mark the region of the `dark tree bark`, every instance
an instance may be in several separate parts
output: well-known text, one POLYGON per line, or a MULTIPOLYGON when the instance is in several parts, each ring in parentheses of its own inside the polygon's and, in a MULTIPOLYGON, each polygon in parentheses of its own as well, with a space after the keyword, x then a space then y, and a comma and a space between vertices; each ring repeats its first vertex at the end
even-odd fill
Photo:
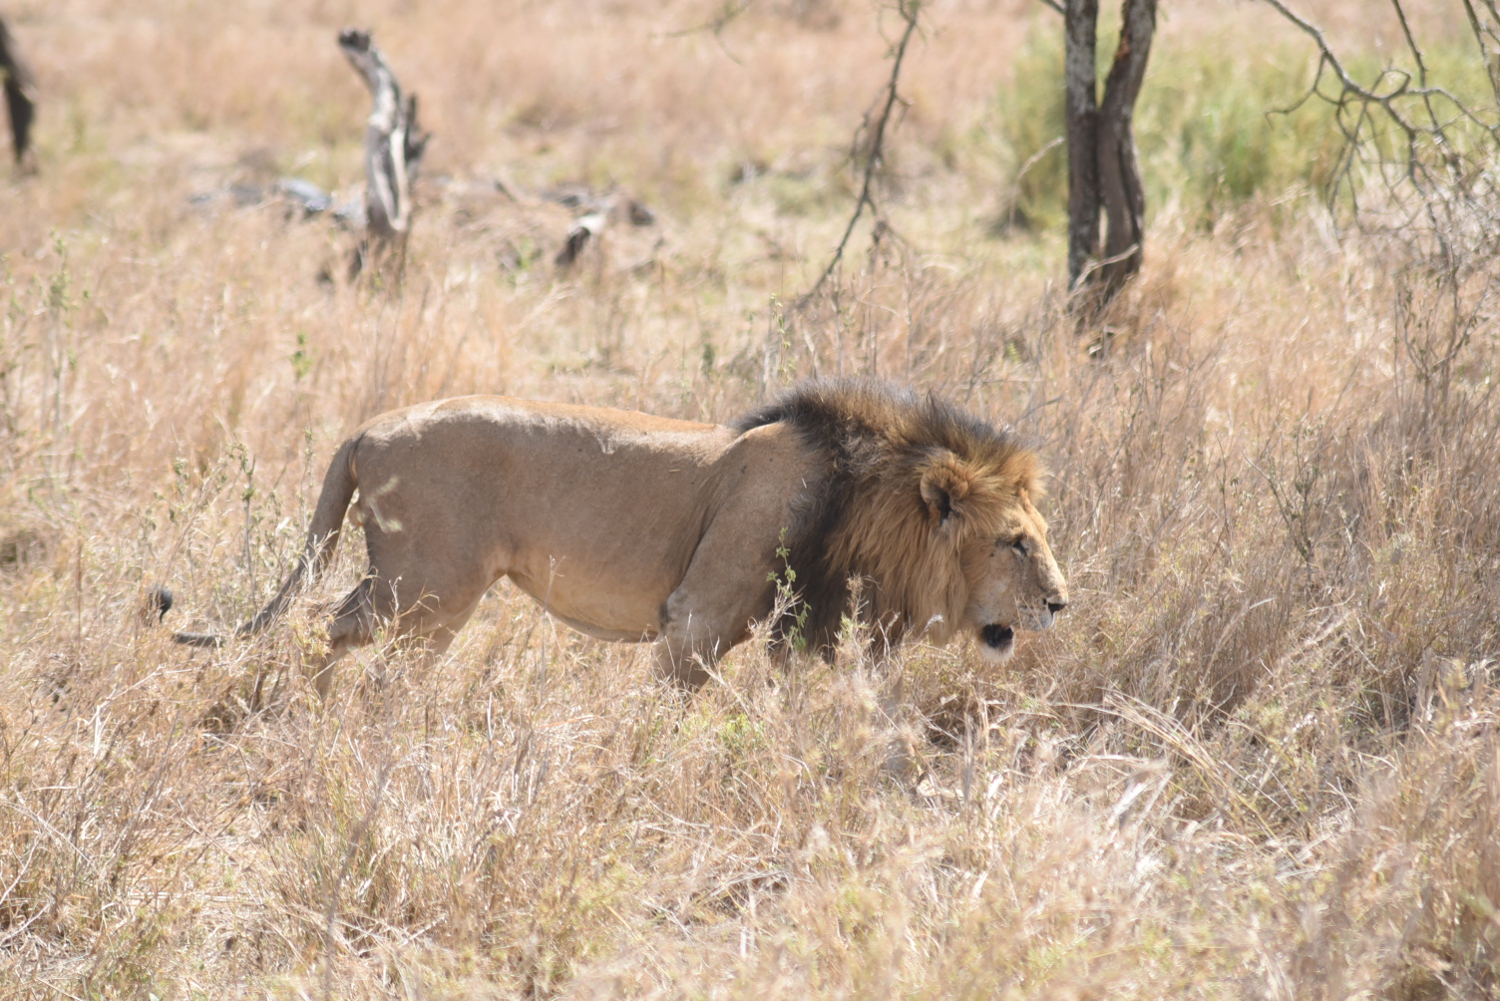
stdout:
POLYGON ((1070 186, 1069 195, 1069 289, 1092 288, 1100 306, 1114 296, 1128 278, 1140 270, 1142 258, 1145 200, 1133 138, 1132 118, 1149 57, 1154 30, 1157 0, 1123 0, 1121 38, 1105 84, 1103 100, 1096 105, 1095 48, 1097 0, 1067 0, 1065 11, 1066 38, 1065 77, 1070 186), (1101 260, 1091 266, 1088 259, 1100 257, 1099 235, 1101 207, 1108 221, 1101 260))
POLYGON ((29 145, 31 127, 35 117, 34 80, 27 66, 20 56, 15 42, 4 21, 0 17, 0 73, 8 112, 15 158, 18 165, 24 164, 29 145))
POLYGON ((1088 258, 1097 255, 1100 199, 1095 146, 1098 117, 1095 73, 1098 0, 1067 0, 1065 11, 1065 96, 1066 134, 1069 169, 1069 248, 1068 263, 1069 289, 1077 286, 1088 258))
POLYGON ((1121 35, 1114 62, 1106 80, 1104 98, 1099 112, 1097 147, 1100 194, 1108 221, 1101 281, 1106 299, 1112 298, 1127 279, 1139 271, 1142 260, 1145 200, 1133 136, 1133 112, 1145 73, 1155 26, 1156 0, 1125 0, 1121 35))

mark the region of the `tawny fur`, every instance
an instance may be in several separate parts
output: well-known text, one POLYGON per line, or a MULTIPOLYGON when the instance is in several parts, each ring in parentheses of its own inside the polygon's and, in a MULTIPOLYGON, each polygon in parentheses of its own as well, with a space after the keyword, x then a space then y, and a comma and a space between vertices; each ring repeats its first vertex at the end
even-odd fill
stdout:
MULTIPOLYGON (((370 642, 379 622, 441 654, 494 581, 507 576, 562 621, 597 638, 658 641, 658 670, 690 688, 702 683, 713 663, 777 607, 776 580, 792 582, 796 601, 774 630, 784 642, 795 628, 814 650, 831 650, 843 617, 852 612, 870 622, 883 646, 918 633, 943 642, 962 627, 974 630, 987 657, 1009 656, 1014 628, 1046 628, 1067 600, 1065 584, 1046 544, 1046 524, 1031 502, 1040 494, 1038 460, 1014 438, 940 401, 867 380, 809 381, 729 427, 670 420, 637 413, 486 397, 438 401, 380 415, 350 435, 330 464, 302 556, 276 596, 236 634, 256 634, 283 613, 293 596, 327 565, 346 515, 363 527, 371 566, 364 579, 329 611, 329 655, 318 673, 319 690, 327 692, 327 665, 351 647, 370 642), (861 608, 851 609, 851 578, 863 580, 861 608)), ((224 642, 217 634, 177 633, 178 642, 206 647, 224 642)))

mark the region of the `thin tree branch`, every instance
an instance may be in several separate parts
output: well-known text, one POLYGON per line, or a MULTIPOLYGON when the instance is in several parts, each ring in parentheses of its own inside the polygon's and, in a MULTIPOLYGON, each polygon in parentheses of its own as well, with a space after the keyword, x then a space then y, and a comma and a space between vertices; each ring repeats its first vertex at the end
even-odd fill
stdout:
POLYGON ((1464 0, 1464 6, 1496 104, 1476 106, 1433 81, 1432 71, 1401 0, 1390 0, 1415 71, 1387 66, 1368 85, 1355 80, 1319 28, 1290 9, 1284 0, 1263 0, 1313 40, 1319 49, 1318 71, 1302 103, 1314 96, 1330 105, 1343 143, 1325 193, 1331 209, 1344 197, 1356 227, 1382 233, 1404 244, 1412 260, 1448 276, 1445 281, 1462 284, 1461 271, 1470 272, 1495 259, 1500 246, 1494 235, 1500 228, 1500 188, 1491 169, 1500 146, 1500 11, 1495 0, 1464 0), (1384 197, 1363 198, 1361 188, 1367 180, 1384 183, 1384 197), (1329 79, 1337 79, 1333 89, 1324 90, 1329 79))
MULTIPOLYGON (((1493 26, 1481 22, 1471 0, 1464 0, 1466 12, 1497 103, 1500 104, 1500 50, 1500 37, 1493 26), (1486 34, 1492 44, 1487 44, 1486 34)), ((1496 6, 1495 0, 1484 0, 1494 22, 1500 25, 1500 10, 1496 6)))
MULTIPOLYGON (((1422 99, 1432 126, 1434 139, 1441 150, 1443 158, 1455 176, 1460 170, 1460 158, 1449 142, 1444 127, 1434 107, 1431 93, 1424 93, 1422 99)), ((1426 91, 1428 87, 1428 70, 1424 56, 1411 29, 1407 16, 1400 0, 1391 0, 1406 41, 1418 68, 1418 80, 1421 90, 1426 91)))
POLYGON ((897 101, 897 87, 901 68, 908 45, 917 28, 923 0, 901 0, 897 8, 905 22, 905 29, 895 48, 892 72, 885 88, 885 102, 872 133, 861 190, 853 213, 832 258, 812 288, 799 299, 799 305, 809 302, 821 289, 842 259, 853 231, 866 207, 876 211, 872 193, 872 187, 875 173, 882 160, 884 137, 892 110, 897 101))
POLYGON ((1081 274, 1079 280, 1080 284, 1084 283, 1095 272, 1124 261, 1139 252, 1141 248, 1139 244, 1132 244, 1117 254, 1103 259, 1088 262, 1081 274))
POLYGON ((1066 140, 1064 136, 1057 136, 1028 158, 1017 172, 1012 182, 1006 225, 1013 225, 1019 208, 1022 182, 1035 165, 1054 149, 1064 144, 1066 140))
POLYGON ((653 34, 652 38, 669 39, 676 39, 707 32, 711 34, 725 56, 738 65, 743 65, 743 61, 725 46, 723 35, 726 28, 752 6, 755 0, 725 0, 719 13, 706 22, 694 27, 653 34))
MULTIPOLYGON (((1319 73, 1308 96, 1316 95, 1337 107, 1336 117, 1349 153, 1345 166, 1351 165, 1366 125, 1373 127, 1372 107, 1377 107, 1404 136, 1407 152, 1406 175, 1414 184, 1436 183, 1421 155, 1422 141, 1429 141, 1452 172, 1461 172, 1462 166, 1447 131, 1451 123, 1441 121, 1431 100, 1439 97, 1451 104, 1458 116, 1485 130, 1499 144, 1500 125, 1486 120, 1449 89, 1428 84, 1426 63, 1398 0, 1393 1, 1410 49, 1418 63, 1418 78, 1403 70, 1388 68, 1368 87, 1355 80, 1330 46, 1322 30, 1290 9, 1282 0, 1262 0, 1314 40, 1320 52, 1319 73), (1340 93, 1335 98, 1319 91, 1324 66, 1337 77, 1340 93), (1408 99, 1418 100, 1427 111, 1428 125, 1408 115, 1399 102, 1408 99), (1351 127, 1345 116, 1345 110, 1356 103, 1360 108, 1351 127)), ((1470 0, 1464 1, 1483 54, 1487 54, 1482 29, 1470 0)), ((1492 82, 1500 102, 1500 78, 1492 74, 1492 82)), ((1493 6, 1493 0, 1484 0, 1487 6, 1493 6)))
POLYGON ((703 24, 694 27, 659 33, 653 36, 657 38, 681 38, 705 32, 710 32, 717 36, 751 6, 754 0, 726 0, 719 13, 703 24))

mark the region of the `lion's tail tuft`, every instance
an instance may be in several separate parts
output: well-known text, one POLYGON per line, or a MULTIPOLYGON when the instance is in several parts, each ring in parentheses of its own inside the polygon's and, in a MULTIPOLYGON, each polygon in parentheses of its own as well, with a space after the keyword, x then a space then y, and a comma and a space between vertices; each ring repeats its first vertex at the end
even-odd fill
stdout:
MULTIPOLYGON (((234 629, 234 635, 242 637, 258 634, 283 613, 295 595, 324 569, 335 551, 345 515, 358 484, 354 456, 361 436, 357 435, 344 443, 334 457, 326 473, 303 553, 275 596, 251 619, 234 629)), ((203 648, 215 648, 223 645, 227 637, 218 634, 173 632, 173 640, 179 644, 203 648)), ((173 595, 166 586, 158 585, 149 591, 146 598, 148 612, 156 612, 159 622, 173 605, 173 595)))

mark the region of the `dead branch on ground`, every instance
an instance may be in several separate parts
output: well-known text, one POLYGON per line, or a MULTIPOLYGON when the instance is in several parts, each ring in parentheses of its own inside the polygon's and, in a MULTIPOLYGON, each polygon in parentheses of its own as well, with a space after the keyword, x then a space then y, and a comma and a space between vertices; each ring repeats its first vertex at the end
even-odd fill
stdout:
POLYGON ((597 242, 611 222, 624 221, 637 228, 655 224, 655 214, 642 202, 626 194, 614 191, 598 194, 582 186, 567 185, 541 194, 543 198, 568 207, 575 212, 575 217, 565 237, 564 244, 554 259, 555 266, 564 271, 572 266, 591 240, 597 242))

